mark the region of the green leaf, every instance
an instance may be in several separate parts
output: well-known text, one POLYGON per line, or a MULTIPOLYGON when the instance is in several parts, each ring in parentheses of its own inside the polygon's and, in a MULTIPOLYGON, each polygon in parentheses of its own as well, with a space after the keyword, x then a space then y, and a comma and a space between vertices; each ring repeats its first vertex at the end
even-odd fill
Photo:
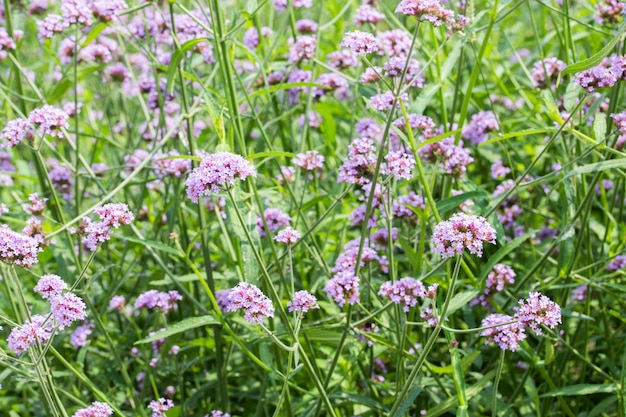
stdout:
POLYGON ((436 207, 438 212, 442 213, 458 207, 460 205, 466 201, 473 198, 481 197, 485 197, 486 194, 482 191, 469 191, 462 194, 450 197, 440 201, 436 203, 436 207))
POLYGON ((335 405, 340 406, 344 404, 354 404, 363 405, 373 410, 377 410, 385 412, 388 412, 388 407, 370 397, 354 393, 341 392, 336 394, 331 395, 329 398, 336 401, 335 405))
POLYGON ((397 417, 405 415, 417 397, 422 391, 423 387, 418 385, 411 390, 406 397, 402 402, 396 411, 396 413, 389 417, 397 417))
POLYGON ((555 100, 550 90, 544 90, 541 92, 541 96, 548 110, 548 115, 550 119, 556 122, 560 125, 563 124, 564 120, 562 118, 555 100))
POLYGON ((158 332, 151 336, 142 339, 134 343, 135 345, 149 343, 158 339, 165 338, 184 332, 188 330, 210 325, 219 324, 221 322, 211 315, 206 315, 204 316, 188 318, 169 326, 163 331, 158 332))
POLYGON ((573 111, 579 101, 579 96, 583 89, 577 84, 573 83, 569 83, 566 90, 565 94, 563 98, 563 105, 565 109, 569 112, 573 111))
POLYGON ((83 43, 82 43, 80 47, 83 48, 85 47, 95 40, 109 24, 101 22, 92 27, 83 43))
POLYGON ((223 108, 219 108, 215 100, 208 94, 204 95, 206 105, 203 106, 208 113, 212 123, 212 125, 216 132, 220 140, 221 145, 225 143, 225 131, 223 113, 223 108))
POLYGON ((184 56, 190 49, 194 47, 201 42, 206 42, 210 40, 205 37, 201 37, 190 40, 182 44, 179 49, 175 50, 168 65, 167 72, 166 81, 167 79, 166 87, 166 91, 170 94, 172 94, 174 86, 173 79, 177 72, 179 68, 181 62, 184 56))
POLYGON ((597 53, 586 59, 573 64, 568 65, 559 75, 558 84, 560 83, 560 79, 566 75, 583 71, 597 65, 611 52, 621 36, 626 29, 626 21, 623 21, 616 35, 610 39, 610 41, 599 51, 597 53))
POLYGON ((252 159, 268 157, 279 157, 294 158, 296 155, 292 153, 288 152, 276 151, 268 151, 266 152, 262 152, 253 154, 248 156, 249 159, 252 159))
POLYGON ((65 94, 69 89, 69 88, 73 86, 73 82, 68 78, 62 80, 56 84, 54 89, 47 98, 47 102, 50 104, 54 104, 61 100, 65 94))
POLYGON ((155 249, 174 255, 180 257, 182 255, 178 249, 168 246, 161 242, 150 240, 141 239, 134 237, 124 236, 120 238, 132 242, 138 243, 145 246, 149 246, 155 249))
POLYGON ((595 173, 608 170, 612 170, 620 168, 626 168, 626 159, 615 159, 584 165, 576 168, 564 174, 563 176, 555 186, 566 179, 571 177, 583 174, 591 173, 595 173))
POLYGON ((452 315, 455 311, 468 304, 479 292, 478 290, 472 290, 456 294, 450 301, 449 307, 447 313, 446 313, 448 317, 452 315))
POLYGON ((616 393, 617 387, 615 383, 611 383, 607 384, 580 384, 574 385, 558 388, 548 393, 542 395, 539 397, 550 397, 571 396, 588 395, 600 393, 616 393))
MULTIPOLYGON (((466 396, 468 400, 469 400, 483 391, 489 382, 494 378, 496 371, 492 370, 483 377, 477 381, 471 386, 466 390, 466 396)), ((426 415, 428 417, 435 417, 441 415, 454 408, 457 407, 458 401, 457 397, 451 397, 446 400, 429 409, 426 415)))
POLYGON ((586 417, 595 417, 603 413, 617 401, 617 396, 609 396, 603 400, 598 403, 589 413, 586 417))
POLYGON ((594 136, 597 141, 601 141, 605 139, 606 135, 607 128, 606 113, 598 112, 595 116, 593 124, 593 128, 594 136))
POLYGON ((497 142, 508 139, 537 134, 543 134, 548 133, 553 131, 555 129, 529 129, 527 130, 523 130, 509 133, 497 136, 482 143, 477 146, 481 147, 497 142))

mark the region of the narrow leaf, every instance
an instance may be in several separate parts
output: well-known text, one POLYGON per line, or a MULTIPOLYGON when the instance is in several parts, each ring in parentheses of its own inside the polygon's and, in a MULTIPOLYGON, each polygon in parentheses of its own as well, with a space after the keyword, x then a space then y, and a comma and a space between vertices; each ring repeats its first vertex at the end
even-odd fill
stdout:
POLYGON ((169 326, 163 331, 158 332, 152 335, 135 342, 135 345, 149 343, 156 340, 169 337, 191 329, 220 323, 221 322, 211 315, 204 315, 206 316, 188 318, 169 326))

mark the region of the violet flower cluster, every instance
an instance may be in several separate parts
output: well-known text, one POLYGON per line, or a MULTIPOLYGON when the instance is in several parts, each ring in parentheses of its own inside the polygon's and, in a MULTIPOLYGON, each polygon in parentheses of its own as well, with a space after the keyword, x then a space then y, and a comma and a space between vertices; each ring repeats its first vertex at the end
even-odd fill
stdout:
POLYGON ((449 220, 440 222, 434 229, 432 238, 434 245, 434 250, 439 253, 444 258, 449 258, 457 255, 461 255, 464 249, 468 249, 470 253, 481 257, 483 252, 483 243, 487 242, 492 244, 496 244, 496 233, 494 228, 483 217, 461 213, 455 213, 449 220))
POLYGON ((264 319, 268 317, 274 317, 274 307, 271 300, 266 296, 262 292, 256 285, 245 282, 241 282, 231 289, 227 297, 228 302, 227 311, 231 312, 236 311, 241 309, 245 310, 244 317, 248 322, 262 324, 264 319))
POLYGON ((527 337, 525 330, 528 328, 532 329, 537 335, 542 335, 542 330, 540 326, 544 326, 554 329, 557 325, 561 324, 561 309, 557 304, 547 297, 537 292, 531 292, 527 299, 519 300, 519 304, 514 315, 512 316, 501 314, 492 314, 483 319, 481 327, 496 326, 482 331, 480 335, 488 338, 484 344, 497 343, 501 349, 515 351, 519 348, 519 343, 527 337))
POLYGON ((319 305, 317 303, 317 298, 306 290, 296 291, 293 295, 293 300, 289 301, 287 305, 289 312, 300 312, 305 313, 312 309, 319 309, 319 305))
POLYGON ((183 297, 175 289, 167 292, 162 292, 155 290, 148 290, 138 296, 134 304, 134 308, 145 308, 150 310, 155 309, 160 309, 164 314, 168 314, 170 310, 174 309, 178 307, 178 301, 182 301, 183 297))
POLYGON ((196 204, 201 196, 209 196, 213 193, 217 193, 222 189, 233 186, 237 179, 242 180, 248 177, 256 177, 256 172, 252 164, 239 155, 234 154, 227 152, 217 152, 219 153, 209 154, 203 159, 198 167, 191 171, 185 183, 188 197, 196 204))
POLYGON ((31 268, 34 264, 38 263, 38 253, 41 251, 39 243, 36 239, 13 231, 12 231, 7 224, 0 226, 0 261, 7 263, 16 265, 27 268, 31 268))
POLYGON ((436 296, 437 284, 432 285, 426 288, 422 282, 410 277, 405 277, 395 281, 388 281, 383 283, 378 291, 378 295, 389 298, 391 302, 402 305, 404 312, 408 312, 410 308, 415 306, 420 299, 427 298, 433 298, 436 296))
POLYGON ((107 403, 101 402, 92 402, 92 405, 86 408, 76 411, 71 417, 107 417, 112 415, 114 411, 107 403))
POLYGON ((499 263, 499 264, 494 265, 493 269, 489 272, 486 282, 486 287, 482 295, 481 293, 470 302, 470 306, 478 305, 479 304, 485 307, 488 307, 490 302, 495 294, 503 291, 506 286, 514 284, 515 280, 516 274, 513 268, 507 265, 499 263))
POLYGON ((134 215, 125 203, 109 203, 95 209, 96 214, 100 217, 101 222, 94 222, 87 218, 83 218, 83 223, 77 228, 71 230, 80 236, 83 236, 82 241, 86 248, 91 251, 95 251, 99 245, 109 240, 112 234, 113 230, 118 228, 123 225, 129 225, 134 219, 134 215))

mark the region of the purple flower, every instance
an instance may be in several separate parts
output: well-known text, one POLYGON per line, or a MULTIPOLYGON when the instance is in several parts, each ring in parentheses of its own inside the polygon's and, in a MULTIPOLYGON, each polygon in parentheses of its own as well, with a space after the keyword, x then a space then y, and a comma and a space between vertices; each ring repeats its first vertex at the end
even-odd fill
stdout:
POLYGON ((75 321, 85 320, 87 316, 86 310, 86 306, 82 299, 74 294, 69 292, 65 293, 66 294, 56 296, 50 299, 51 305, 51 312, 56 322, 59 326, 61 330, 75 321))
POLYGON ((294 292, 293 297, 293 301, 288 301, 287 306, 290 312, 300 312, 305 313, 312 309, 319 309, 319 305, 317 303, 317 298, 305 290, 294 292))
POLYGON ((160 292, 156 290, 149 290, 138 296, 134 304, 134 308, 161 309, 164 314, 168 314, 171 309, 177 308, 177 302, 182 300, 183 298, 177 291, 173 290, 167 292, 160 292))
POLYGON ((111 310, 115 310, 120 311, 124 308, 126 301, 124 297, 125 296, 117 295, 112 297, 109 303, 109 309, 111 310))
POLYGON ((395 11, 396 13, 416 17, 431 22, 436 27, 445 24, 454 23, 454 12, 443 7, 439 0, 402 0, 398 5, 395 11))
POLYGON ((334 96, 339 100, 347 100, 351 98, 350 89, 348 82, 342 75, 331 73, 322 73, 315 81, 315 83, 325 86, 327 88, 314 88, 313 93, 313 98, 320 98, 331 91, 334 92, 334 96))
POLYGON ((379 45, 378 41, 371 33, 358 31, 353 31, 345 34, 340 46, 351 49, 358 55, 362 56, 379 51, 379 45))
POLYGON ((317 44, 315 36, 301 35, 297 36, 295 42, 290 41, 290 50, 288 56, 288 60, 290 64, 297 64, 313 59, 315 55, 315 51, 317 44))
POLYGON ((376 149, 373 140, 368 138, 355 138, 348 147, 348 157, 340 167, 337 181, 361 185, 369 182, 377 161, 376 154, 376 149))
POLYGON ((227 152, 220 152, 207 155, 201 162, 199 166, 190 173, 185 183, 187 190, 187 195, 194 203, 198 203, 199 198, 204 195, 209 196, 213 193, 219 192, 221 188, 235 185, 236 179, 244 179, 248 177, 256 177, 256 172, 252 164, 239 155, 234 154, 227 152))
POLYGON ((303 154, 301 153, 297 154, 295 158, 292 159, 292 163, 297 166, 304 170, 312 171, 323 168, 325 157, 315 150, 311 151, 307 151, 303 154))
POLYGON ((71 24, 75 23, 79 23, 83 25, 87 26, 91 25, 92 21, 92 13, 89 7, 87 2, 84 0, 63 0, 61 6, 62 15, 65 20, 71 24))
POLYGON ((397 179, 410 179, 413 177, 412 172, 415 166, 416 162, 412 154, 401 151, 395 151, 386 155, 385 160, 387 161, 384 173, 392 175, 397 179))
POLYGON ((91 335, 94 324, 88 323, 77 327, 74 331, 70 336, 70 343, 77 349, 84 346, 88 343, 88 337, 91 335))
POLYGON ((47 274, 42 276, 39 280, 37 284, 34 288, 34 292, 38 293, 45 299, 51 300, 53 298, 62 294, 63 290, 67 289, 67 284, 57 275, 51 274, 47 274))
POLYGON ((71 169, 62 165, 55 163, 52 167, 49 172, 49 176, 55 188, 60 191, 63 198, 69 200, 72 198, 72 193, 74 184, 74 180, 71 169))
MULTIPOLYGON (((257 48, 260 42, 259 36, 259 32, 256 27, 252 27, 245 32, 243 36, 243 41, 246 46, 253 50, 257 48)), ((270 27, 263 26, 260 30, 260 34, 265 38, 270 37, 273 33, 270 27)))
POLYGON ((380 52, 390 56, 398 56, 406 58, 409 54, 412 38, 410 34, 406 31, 401 29, 395 29, 382 32, 377 36, 382 49, 380 52))
POLYGON ((191 170, 192 166, 191 160, 182 158, 171 158, 181 156, 175 149, 167 153, 159 153, 154 155, 153 160, 153 164, 158 175, 161 179, 166 176, 170 176, 176 178, 181 178, 187 174, 191 170))
POLYGON ((394 93, 388 91, 387 92, 375 95, 371 97, 367 107, 372 108, 379 111, 392 111, 399 108, 401 100, 405 106, 408 104, 408 93, 402 93, 396 103, 395 109, 393 106, 395 99, 394 93))
POLYGON ((276 241, 283 244, 288 245, 294 245, 301 238, 301 234, 296 230, 290 227, 286 227, 278 232, 274 239, 276 241))
POLYGON ((220 289, 222 290, 217 290, 214 295, 215 295, 216 301, 220 310, 224 312, 228 311, 228 304, 229 306, 228 296, 231 290, 232 289, 220 289))
POLYGON ((519 347, 519 343, 527 337, 525 333, 525 326, 513 317, 502 314, 490 314, 482 320, 481 327, 494 326, 499 325, 496 327, 486 329, 481 332, 481 336, 486 336, 487 338, 484 344, 497 343, 501 349, 505 350, 516 351, 519 347))
POLYGON ((4 147, 14 147, 24 140, 32 140, 34 137, 34 131, 29 121, 25 119, 17 118, 8 122, 3 130, 0 137, 8 142, 2 145, 4 147))
POLYGON ((108 417, 112 415, 114 411, 107 403, 101 402, 93 402, 91 406, 87 408, 78 410, 74 413, 72 417, 108 417))
POLYGON ((91 10, 93 13, 94 17, 98 18, 104 21, 110 21, 122 11, 128 8, 127 3, 123 0, 95 0, 90 3, 91 10))
POLYGON ((472 116, 470 121, 467 125, 463 127, 462 136, 465 139, 469 139, 473 144, 478 145, 486 140, 489 132, 495 131, 499 130, 499 124, 497 116, 491 111, 482 111, 472 116))
POLYGON ((570 300, 573 302, 576 301, 583 301, 585 300, 587 296, 588 286, 586 285, 582 285, 573 289, 572 291, 570 300))
POLYGON ((127 204, 123 203, 109 203, 95 209, 96 214, 100 217, 102 221, 107 227, 118 228, 122 225, 129 225, 134 219, 134 215, 129 209, 127 204))
POLYGON ((81 239, 86 248, 91 251, 95 251, 99 245, 109 240, 112 234, 112 229, 106 224, 102 222, 93 222, 88 219, 83 219, 86 224, 85 233, 87 234, 81 239))
POLYGON ((616 84, 619 79, 611 67, 606 67, 601 64, 596 66, 575 74, 574 81, 588 92, 592 92, 599 88, 606 88, 611 87, 616 84))
POLYGON ((425 207, 424 198, 412 191, 410 191, 409 194, 400 196, 397 201, 394 201, 393 208, 394 216, 400 218, 406 217, 413 221, 417 221, 417 216, 414 211, 408 207, 414 207, 423 210, 425 207))
POLYGON ((481 257, 483 249, 483 242, 487 242, 492 244, 496 244, 496 233, 494 228, 482 217, 460 213, 456 213, 448 221, 443 221, 435 226, 432 237, 435 251, 441 254, 442 258, 447 258, 462 254, 463 249, 467 248, 469 252, 481 257))
POLYGON ((410 277, 406 277, 396 281, 388 281, 383 283, 378 292, 379 295, 389 298, 393 303, 402 305, 405 312, 408 312, 410 308, 415 306, 420 298, 426 298, 426 289, 422 282, 410 277))
POLYGON ((363 4, 356 10, 353 23, 358 27, 366 23, 370 23, 374 24, 379 22, 385 18, 385 15, 375 8, 367 4, 363 4))
POLYGON ((300 33, 312 33, 310 34, 317 32, 317 28, 318 28, 317 22, 314 21, 309 19, 301 19, 297 21, 296 20, 295 26, 296 30, 300 33))
POLYGON ((0 261, 17 265, 23 267, 30 268, 38 262, 37 255, 41 250, 37 241, 32 238, 13 231, 5 224, 0 227, 0 261))
POLYGON ((550 57, 543 60, 537 61, 533 64, 532 72, 532 76, 535 87, 540 88, 548 88, 557 80, 560 73, 567 66, 566 63, 554 57, 550 57))
POLYGON ((495 265, 489 273, 487 278, 486 283, 487 288, 494 292, 500 292, 504 290, 505 285, 511 285, 515 283, 516 274, 512 267, 501 263, 495 265))
POLYGON ((159 398, 158 400, 151 401, 148 406, 152 411, 152 417, 165 417, 165 412, 175 406, 172 400, 163 398, 159 398))
POLYGON ((20 327, 13 328, 7 339, 8 348, 18 355, 32 346, 34 346, 38 343, 41 345, 46 344, 50 339, 52 335, 52 325, 49 321, 44 327, 46 320, 45 316, 37 315, 33 315, 30 322, 26 322, 20 327))
POLYGON ((495 180, 501 179, 505 177, 507 174, 511 172, 510 168, 504 165, 502 160, 497 161, 491 165, 490 171, 491 173, 491 177, 495 180))
POLYGON ((29 195, 29 200, 31 203, 31 205, 24 205, 25 212, 26 211, 33 215, 38 215, 42 214, 45 209, 48 199, 46 198, 40 199, 37 192, 29 195))
POLYGON ((335 69, 343 69, 353 67, 355 67, 359 65, 358 55, 354 51, 346 49, 341 50, 332 52, 327 55, 326 59, 329 65, 330 66, 335 69))
POLYGON ((354 272, 344 271, 338 273, 326 283, 324 290, 330 299, 331 298, 342 308, 346 302, 352 305, 360 301, 359 294, 359 284, 360 282, 358 277, 354 275, 354 272))
POLYGON ((40 129, 41 134, 48 134, 48 135, 60 138, 62 137, 62 133, 61 129, 69 129, 69 122, 68 124, 69 115, 64 111, 49 105, 44 105, 43 107, 32 110, 28 117, 28 121, 40 129))
POLYGON ((207 417, 231 417, 230 414, 224 412, 220 410, 212 410, 210 416, 208 414, 204 416, 207 417))
POLYGON ((263 219, 264 219, 270 233, 271 233, 283 227, 289 226, 291 218, 290 216, 281 210, 276 208, 269 208, 264 211, 263 216, 259 215, 257 221, 258 231, 260 236, 265 236, 265 231, 263 219))
POLYGON ((544 325, 552 329, 561 323, 561 310, 559 306, 549 298, 537 292, 530 292, 527 299, 519 301, 519 305, 515 314, 515 318, 524 325, 530 327, 539 336, 542 332, 540 325, 544 325))
POLYGON ((458 177, 466 173, 468 165, 474 161, 470 155, 470 151, 463 147, 462 141, 457 145, 454 144, 454 138, 449 137, 434 143, 422 146, 418 151, 418 154, 427 161, 433 163, 439 162, 442 170, 448 174, 458 177))
POLYGON ((270 299, 262 293, 260 289, 254 285, 244 282, 242 282, 232 289, 228 295, 228 303, 227 311, 232 312, 241 309, 245 309, 244 317, 248 322, 261 324, 266 317, 274 317, 274 308, 270 299))
POLYGON ((619 22, 621 18, 624 13, 626 4, 622 1, 618 0, 601 0, 595 6, 596 10, 596 14, 595 19, 598 23, 603 24, 615 24, 619 22))
POLYGON ((383 68, 385 71, 387 76, 394 77, 399 80, 405 72, 406 67, 406 74, 403 82, 414 88, 423 88, 426 80, 422 73, 421 67, 419 63, 416 59, 410 59, 407 67, 407 58, 403 56, 392 56, 385 64, 383 68))
POLYGON ((610 272, 616 271, 622 269, 626 267, 626 255, 618 255, 607 265, 606 270, 610 272))

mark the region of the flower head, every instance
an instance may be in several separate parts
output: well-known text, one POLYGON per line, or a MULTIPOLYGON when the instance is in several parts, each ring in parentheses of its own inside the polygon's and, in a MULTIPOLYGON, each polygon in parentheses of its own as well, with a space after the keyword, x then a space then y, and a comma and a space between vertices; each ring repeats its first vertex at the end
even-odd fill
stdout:
POLYGON ((34 289, 35 292, 40 294, 43 298, 49 300, 59 295, 67 288, 67 284, 57 275, 51 274, 46 274, 41 277, 34 289))
POLYGON ((353 272, 347 271, 337 272, 337 274, 325 284, 324 290, 330 298, 332 298, 341 308, 347 302, 352 305, 360 301, 360 295, 359 286, 360 280, 353 272))
POLYGON ((245 282, 241 282, 229 292, 227 299, 229 303, 227 307, 227 311, 236 311, 240 309, 245 309, 244 319, 252 323, 257 323, 261 324, 265 318, 274 316, 274 308, 270 299, 262 293, 260 289, 254 285, 245 282))
POLYGON ((69 292, 62 295, 59 295, 51 299, 51 312, 56 322, 60 327, 62 329, 75 321, 83 320, 87 317, 86 306, 82 299, 74 294, 69 292))
POLYGON ((30 322, 26 322, 20 327, 13 328, 7 339, 8 348, 19 355, 30 347, 38 344, 45 344, 52 337, 52 324, 49 320, 45 326, 46 318, 41 315, 33 315, 30 322))
POLYGON ((114 411, 107 403, 101 402, 93 402, 91 406, 87 408, 78 410, 74 413, 72 417, 107 417, 112 415, 114 411))
POLYGON ((520 300, 514 317, 521 323, 529 327, 539 336, 542 332, 540 325, 544 325, 552 329, 561 323, 561 310, 558 304, 557 304, 549 298, 537 292, 530 292, 528 299, 520 300))
POLYGON ((30 268, 38 262, 37 255, 40 250, 38 242, 33 238, 18 233, 13 231, 5 224, 0 227, 0 261, 11 263, 23 267, 30 268))
POLYGON ((475 254, 481 257, 483 249, 483 242, 487 242, 492 244, 496 244, 496 233, 494 228, 483 217, 461 213, 456 213, 448 221, 443 221, 434 227, 432 240, 435 246, 434 250, 438 252, 445 258, 453 257, 462 254, 463 249, 467 248, 471 254, 475 254))
POLYGON ((513 317, 502 314, 492 314, 482 319, 481 327, 496 326, 482 331, 480 335, 488 337, 484 344, 497 343, 503 350, 507 349, 511 351, 516 351, 519 347, 519 343, 527 337, 525 333, 525 326, 513 317))
POLYGON ((199 166, 190 173, 185 183, 187 190, 187 195, 196 204, 201 196, 209 196, 213 193, 219 192, 222 188, 234 185, 237 179, 244 179, 248 177, 256 177, 256 172, 252 164, 239 155, 234 154, 227 152, 220 152, 207 155, 202 161, 199 166))
POLYGON ((289 312, 307 312, 311 309, 319 309, 319 305, 317 303, 317 298, 305 290, 294 292, 293 296, 293 300, 287 303, 287 307, 289 308, 289 312))
POLYGON ((301 238, 301 234, 296 230, 288 226, 278 232, 274 239, 276 241, 283 244, 288 245, 294 245, 301 238))
POLYGON ((362 56, 379 51, 379 45, 378 41, 371 33, 359 31, 353 31, 345 34, 340 46, 353 50, 358 55, 362 56))
POLYGON ((175 406, 172 400, 163 398, 159 398, 158 400, 151 401, 148 406, 152 411, 152 417, 165 417, 165 412, 175 406))
POLYGON ((394 282, 392 281, 388 281, 383 283, 380 288, 378 294, 379 295, 389 298, 393 303, 402 305, 405 312, 408 312, 410 308, 415 306, 419 299, 427 297, 426 289, 422 282, 410 277, 406 277, 394 282))

